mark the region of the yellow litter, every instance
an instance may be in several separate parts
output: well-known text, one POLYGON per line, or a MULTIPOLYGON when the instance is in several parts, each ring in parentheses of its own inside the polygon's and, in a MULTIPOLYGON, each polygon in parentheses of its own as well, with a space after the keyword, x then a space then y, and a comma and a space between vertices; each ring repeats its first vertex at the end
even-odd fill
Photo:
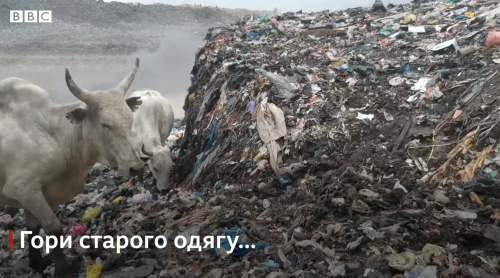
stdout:
POLYGON ((88 266, 87 269, 87 278, 99 278, 101 275, 102 269, 104 265, 102 264, 99 264, 97 265, 88 266))
POLYGON ((254 158, 254 162, 258 162, 264 158, 265 156, 265 154, 258 153, 254 158))
POLYGON ((269 158, 269 154, 266 147, 264 146, 259 148, 259 152, 254 158, 254 162, 258 162, 263 159, 268 158, 269 158))
POLYGON ((442 247, 435 245, 427 243, 422 249, 422 252, 427 253, 433 253, 435 257, 436 256, 441 256, 446 254, 446 250, 442 247))
POLYGON ((407 24, 411 22, 412 22, 416 21, 417 17, 415 15, 411 14, 408 14, 404 16, 404 23, 407 24))
POLYGON ((470 192, 469 197, 470 195, 471 200, 474 201, 474 202, 482 207, 484 207, 484 205, 482 201, 478 195, 474 192, 470 192))
POLYGON ((82 220, 82 222, 87 222, 91 220, 92 219, 97 218, 97 216, 101 213, 102 209, 100 206, 99 206, 92 208, 90 211, 83 215, 82 220))
POLYGON ((464 15, 469 18, 474 18, 475 17, 475 13, 471 12, 465 12, 464 15))
POLYGON ((332 67, 341 66, 346 63, 344 62, 346 61, 336 61, 338 62, 333 62, 328 66, 332 67))
POLYGON ((280 49, 284 49, 285 48, 284 44, 275 44, 274 46, 273 44, 273 49, 277 50, 280 49))
POLYGON ((124 196, 120 196, 116 198, 111 202, 114 204, 115 204, 124 199, 126 198, 124 196))

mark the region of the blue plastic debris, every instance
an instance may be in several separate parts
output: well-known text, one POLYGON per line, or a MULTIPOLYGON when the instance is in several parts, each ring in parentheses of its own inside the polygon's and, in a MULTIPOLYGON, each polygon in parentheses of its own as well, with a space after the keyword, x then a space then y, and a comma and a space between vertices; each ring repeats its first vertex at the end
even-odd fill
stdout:
POLYGON ((350 67, 349 66, 346 62, 345 64, 343 64, 339 66, 335 66, 334 68, 340 70, 346 70, 350 67))
POLYGON ((194 195, 197 197, 203 197, 207 196, 207 193, 195 192, 194 191, 194 195))
POLYGON ((390 31, 385 29, 381 29, 379 33, 384 36, 389 37, 392 33, 390 31))
POLYGON ((405 69, 403 73, 404 76, 407 76, 410 71, 410 65, 406 65, 405 69))
POLYGON ((282 177, 280 177, 278 181, 281 186, 284 187, 291 185, 292 181, 289 179, 282 177))
POLYGON ((262 263, 259 264, 257 269, 262 272, 270 271, 274 269, 278 269, 280 266, 280 264, 275 262, 273 261, 275 260, 269 260, 269 261, 262 263))
POLYGON ((260 36, 257 33, 249 31, 247 31, 240 37, 243 38, 255 38, 260 36))
MULTIPOLYGON (((218 120, 214 120, 213 124, 212 125, 212 129, 209 136, 209 140, 206 145, 204 150, 201 156, 195 165, 194 169, 192 173, 192 176, 195 177, 198 170, 201 165, 206 157, 207 152, 210 148, 211 147, 213 142, 215 139, 216 129, 218 122, 218 120)), ((191 184, 195 183, 194 182, 193 178, 191 181, 191 184)))

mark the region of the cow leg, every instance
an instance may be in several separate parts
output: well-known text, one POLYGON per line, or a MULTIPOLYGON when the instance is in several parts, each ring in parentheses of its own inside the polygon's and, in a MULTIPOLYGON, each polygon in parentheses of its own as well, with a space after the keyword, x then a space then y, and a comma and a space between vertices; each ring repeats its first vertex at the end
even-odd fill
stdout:
POLYGON ((33 233, 28 235, 29 249, 29 266, 35 271, 43 275, 43 271, 46 269, 47 265, 43 260, 43 258, 41 254, 41 250, 34 247, 31 243, 33 237, 39 234, 41 227, 38 222, 35 218, 30 212, 26 210, 25 213, 25 217, 27 229, 33 233))
MULTIPOLYGON (((63 251, 59 246, 53 250, 51 255, 53 255, 55 260, 55 276, 63 278, 75 278, 79 277, 78 272, 81 263, 79 261, 75 261, 71 263, 67 262, 66 255, 64 255, 63 251)), ((60 205, 55 205, 51 208, 54 213, 53 215, 57 218, 56 214, 60 205)), ((64 235, 63 233, 60 235, 64 235)))
MULTIPOLYGON (((27 191, 19 190, 24 185, 20 183, 12 184, 7 183, 4 187, 3 192, 5 196, 16 199, 26 210, 30 212, 39 223, 47 234, 55 236, 59 239, 64 235, 62 226, 56 215, 45 199, 45 198, 41 190, 35 190, 27 191)), ((58 246, 51 252, 55 260, 55 276, 62 278, 77 278, 78 274, 79 266, 74 266, 69 264, 59 243, 58 246)))

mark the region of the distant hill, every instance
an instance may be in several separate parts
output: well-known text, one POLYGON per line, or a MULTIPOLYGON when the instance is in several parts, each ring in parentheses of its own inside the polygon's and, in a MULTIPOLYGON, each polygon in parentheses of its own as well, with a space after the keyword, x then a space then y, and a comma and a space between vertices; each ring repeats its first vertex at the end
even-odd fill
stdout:
POLYGON ((138 3, 108 2, 97 0, 2 0, 0 7, 0 36, 5 39, 0 40, 0 46, 3 54, 31 54, 35 55, 48 54, 81 55, 91 54, 124 54, 133 52, 138 48, 146 47, 152 49, 156 48, 166 29, 185 27, 202 32, 213 26, 228 25, 248 14, 272 14, 272 11, 252 11, 244 9, 232 9, 209 7, 201 7, 187 4, 179 6, 163 4, 152 4, 146 5, 138 3), (40 24, 9 23, 9 10, 52 10, 53 22, 40 24))

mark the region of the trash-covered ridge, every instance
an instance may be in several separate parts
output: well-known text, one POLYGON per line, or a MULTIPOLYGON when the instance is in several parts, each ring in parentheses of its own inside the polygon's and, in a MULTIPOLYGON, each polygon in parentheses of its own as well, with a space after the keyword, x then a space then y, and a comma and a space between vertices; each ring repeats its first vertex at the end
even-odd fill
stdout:
MULTIPOLYGON (((141 183, 123 178, 102 165, 97 165, 89 175, 86 193, 59 207, 61 219, 76 237, 86 234, 164 235, 171 239, 178 235, 190 236, 224 235, 234 238, 239 235, 239 244, 252 243, 256 248, 237 248, 230 255, 225 247, 200 251, 177 250, 171 241, 167 248, 128 249, 117 254, 112 250, 68 249, 68 256, 82 257, 89 269, 85 277, 123 277, 129 272, 139 277, 498 277, 499 207, 498 164, 498 99, 497 94, 500 33, 496 30, 499 7, 496 1, 450 1, 416 1, 408 5, 392 5, 315 13, 287 13, 272 18, 265 15, 253 16, 228 27, 210 29, 197 53, 184 108, 187 117, 176 125, 170 143, 178 142, 176 165, 172 175, 178 186, 166 195, 159 194, 150 175, 141 183)), ((26 273, 27 247, 26 250, 1 251, 2 267, 11 269, 13 273, 26 273)), ((0 215, 5 230, 14 229, 16 241, 24 225, 21 213, 0 215)))

